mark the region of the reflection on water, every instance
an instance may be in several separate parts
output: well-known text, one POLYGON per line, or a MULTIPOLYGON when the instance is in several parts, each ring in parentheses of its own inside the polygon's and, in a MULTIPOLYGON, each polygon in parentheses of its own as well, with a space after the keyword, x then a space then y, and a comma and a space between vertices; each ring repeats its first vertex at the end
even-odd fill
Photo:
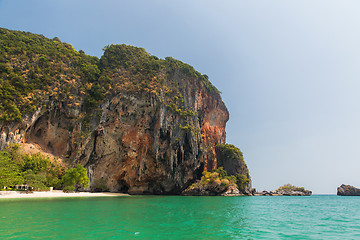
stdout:
POLYGON ((39 238, 106 239, 110 238, 119 239, 137 238, 170 239, 254 239, 263 238, 270 239, 289 238, 293 239, 318 238, 337 239, 340 235, 342 239, 351 238, 360 238, 360 198, 329 196, 295 197, 191 197, 169 196, 129 196, 131 197, 53 199, 33 200, 0 200, 0 236, 7 238, 26 238, 35 237, 39 238))

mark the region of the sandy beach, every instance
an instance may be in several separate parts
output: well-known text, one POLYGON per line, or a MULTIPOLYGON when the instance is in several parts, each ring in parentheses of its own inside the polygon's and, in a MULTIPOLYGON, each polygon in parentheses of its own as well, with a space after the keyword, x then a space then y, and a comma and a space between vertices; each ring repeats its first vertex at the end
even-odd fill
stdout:
POLYGON ((128 194, 120 193, 101 192, 97 193, 86 192, 82 192, 64 193, 63 191, 59 190, 53 190, 55 191, 39 192, 34 192, 30 193, 11 191, 0 191, 0 199, 19 198, 48 198, 69 197, 108 197, 125 196, 129 196, 128 194))

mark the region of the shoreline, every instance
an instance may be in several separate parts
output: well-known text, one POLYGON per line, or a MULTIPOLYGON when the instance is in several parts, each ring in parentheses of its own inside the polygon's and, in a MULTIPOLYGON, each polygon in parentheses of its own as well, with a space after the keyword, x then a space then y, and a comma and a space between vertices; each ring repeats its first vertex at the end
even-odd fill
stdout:
POLYGON ((131 196, 128 194, 122 193, 100 192, 93 193, 91 192, 80 192, 64 193, 63 191, 59 190, 53 190, 55 191, 47 192, 35 192, 29 193, 13 191, 6 191, 0 192, 0 199, 9 199, 30 198, 54 198, 73 197, 110 197, 127 196, 131 196))

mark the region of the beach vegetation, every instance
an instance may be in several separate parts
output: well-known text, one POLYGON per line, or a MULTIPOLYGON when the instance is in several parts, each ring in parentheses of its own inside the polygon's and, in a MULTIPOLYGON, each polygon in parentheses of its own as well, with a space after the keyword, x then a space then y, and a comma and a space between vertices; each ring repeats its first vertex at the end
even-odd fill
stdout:
POLYGON ((36 190, 46 190, 50 189, 46 186, 46 176, 44 173, 36 174, 35 173, 33 170, 29 169, 22 173, 22 175, 24 180, 23 182, 32 187, 36 190))
POLYGON ((63 188, 63 192, 67 192, 66 193, 70 192, 74 192, 75 190, 75 186, 67 186, 63 188))
POLYGON ((77 164, 74 168, 71 168, 66 171, 62 178, 63 186, 65 188, 71 186, 75 186, 73 187, 77 190, 82 187, 83 188, 87 187, 89 182, 88 176, 87 175, 87 171, 81 164, 77 164))
POLYGON ((19 165, 15 163, 11 157, 10 157, 9 153, 5 151, 1 151, 0 154, 0 189, 2 190, 7 187, 13 186, 17 184, 22 184, 23 182, 23 178, 21 174, 21 170, 19 165))
POLYGON ((74 105, 82 102, 86 97, 86 109, 95 108, 92 106, 101 102, 102 96, 102 89, 105 85, 100 78, 100 70, 98 67, 99 58, 87 55, 83 52, 78 52, 69 44, 61 42, 58 38, 49 39, 41 35, 18 31, 12 31, 4 28, 0 28, 0 109, 0 121, 5 122, 20 122, 26 114, 35 112, 38 108, 43 106, 42 102, 50 98, 67 104, 74 105))
POLYGON ((39 153, 30 155, 19 153, 19 145, 15 144, 0 152, 0 188, 4 190, 4 187, 10 188, 12 186, 26 184, 34 188, 34 190, 48 190, 50 186, 58 189, 61 188, 61 178, 65 170, 66 169, 54 160, 51 160, 47 157, 39 153))
POLYGON ((79 164, 72 168, 65 170, 67 169, 54 159, 51 159, 39 153, 30 155, 28 154, 23 154, 19 152, 19 145, 15 144, 0 152, 0 188, 4 190, 4 187, 9 188, 12 186, 26 184, 36 190, 48 190, 50 186, 58 189, 66 188, 71 190, 72 188, 77 189, 81 187, 87 187, 89 181, 87 175, 87 170, 79 164))

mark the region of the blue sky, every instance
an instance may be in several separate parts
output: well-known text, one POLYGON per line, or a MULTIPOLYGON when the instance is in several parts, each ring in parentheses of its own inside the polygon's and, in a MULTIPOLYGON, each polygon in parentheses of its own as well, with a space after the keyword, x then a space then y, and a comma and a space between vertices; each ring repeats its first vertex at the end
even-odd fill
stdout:
POLYGON ((36 0, 0 0, 0 27, 37 33, 52 38, 56 36, 91 55, 101 56, 103 46, 110 44, 125 43, 144 48, 149 52, 161 58, 171 56, 190 64, 203 74, 207 74, 215 86, 222 91, 222 97, 231 113, 227 128, 227 141, 239 147, 243 152, 253 180, 253 186, 259 190, 270 190, 287 183, 306 187, 316 193, 336 193, 336 188, 343 183, 360 187, 359 171, 360 167, 360 113, 359 109, 360 97, 360 27, 360 5, 357 1, 309 0, 294 1, 284 0, 259 0, 255 1, 229 0, 225 1, 211 0, 185 0, 181 1, 165 0, 134 0, 130 1, 112 0, 95 1, 91 0, 63 1, 36 0))

